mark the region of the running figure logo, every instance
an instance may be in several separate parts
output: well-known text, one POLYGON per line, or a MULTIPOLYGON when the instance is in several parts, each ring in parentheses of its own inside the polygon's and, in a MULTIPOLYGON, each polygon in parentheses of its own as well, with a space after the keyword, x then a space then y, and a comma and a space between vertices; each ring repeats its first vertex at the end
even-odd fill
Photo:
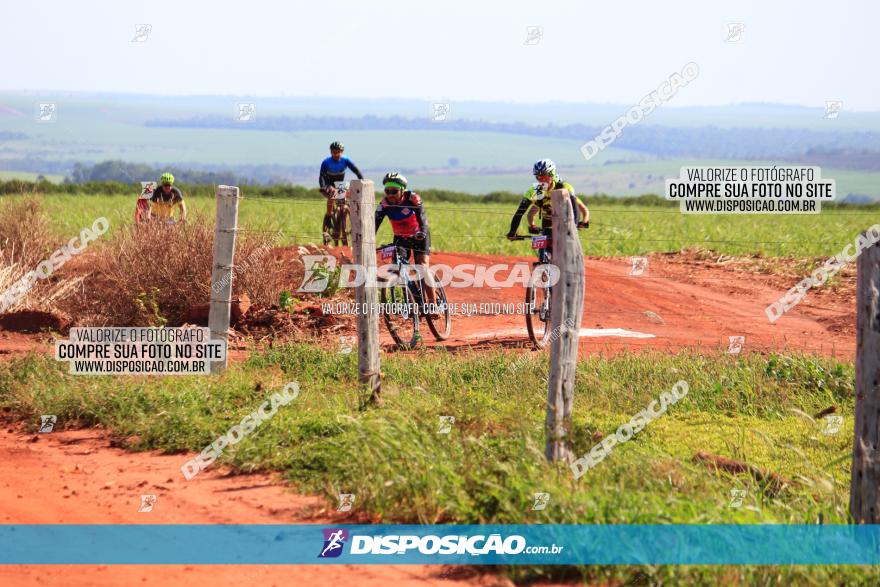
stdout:
POLYGON ((39 103, 36 108, 37 112, 37 122, 55 122, 57 119, 57 108, 55 103, 39 103))
POLYGON ((432 103, 431 120, 434 122, 448 122, 450 114, 450 103, 432 103))
POLYGON ((727 352, 729 354, 740 354, 742 350, 746 340, 745 336, 729 336, 729 346, 727 352))
POLYGON ((837 119, 841 111, 842 105, 842 101, 838 100, 827 100, 826 102, 825 113, 823 117, 825 119, 837 119))
POLYGON ((452 427, 455 422, 455 417, 448 415, 440 415, 439 418, 438 434, 450 434, 452 427))
POLYGON ((339 493, 339 505, 336 511, 346 512, 351 510, 356 497, 355 494, 339 493))
POLYGON ((40 416, 40 433, 45 434, 55 429, 55 423, 58 422, 58 416, 52 415, 47 416, 40 416))
POLYGON ((255 103, 239 103, 237 106, 237 120, 240 122, 254 122, 255 120, 256 112, 255 103))
POLYGON ((329 255, 303 255, 301 259, 304 265, 305 271, 302 284, 297 291, 304 292, 316 293, 325 291, 328 287, 330 278, 336 268, 336 258, 329 255))
POLYGON ((828 435, 832 435, 838 433, 843 422, 843 417, 839 415, 829 415, 824 418, 825 426, 821 433, 828 435))
POLYGON ((541 40, 543 36, 543 26, 536 25, 534 26, 527 26, 527 37, 523 44, 524 45, 537 45, 541 40))
POLYGON ((54 426, 57 422, 57 415, 41 415, 41 422, 39 430, 39 433, 50 433, 54 430, 54 426))
POLYGON ((740 489, 734 488, 730 490, 731 499, 727 507, 734 508, 738 508, 742 506, 743 501, 747 494, 746 489, 740 489))
POLYGON ((142 43, 147 41, 151 32, 152 28, 151 24, 135 24, 135 35, 131 42, 135 42, 142 43))
POLYGON ((634 276, 640 276, 644 274, 648 267, 649 261, 647 257, 631 257, 631 262, 632 264, 629 275, 634 276))
POLYGON ((738 43, 742 41, 745 27, 744 23, 734 22, 736 23, 727 23, 727 32, 724 40, 728 43, 738 43))
POLYGON ((339 347, 338 354, 350 354, 353 350, 355 346, 357 339, 355 336, 340 336, 339 347))
POLYGON ((534 493, 535 500, 532 509, 536 511, 544 510, 549 502, 550 498, 550 493, 540 492, 542 493, 534 493))
POLYGON ((323 548, 318 558, 334 558, 338 557, 342 554, 344 545, 349 536, 348 530, 338 529, 322 529, 324 537, 323 548))
POLYGON ((147 512, 151 512, 157 500, 157 496, 152 494, 147 495, 141 495, 141 503, 140 507, 138 511, 140 513, 147 512))

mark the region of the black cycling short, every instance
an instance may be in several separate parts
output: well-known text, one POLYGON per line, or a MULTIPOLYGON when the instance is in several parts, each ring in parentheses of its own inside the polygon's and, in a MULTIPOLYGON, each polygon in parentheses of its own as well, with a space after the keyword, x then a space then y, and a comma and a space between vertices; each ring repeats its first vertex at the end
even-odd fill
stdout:
POLYGON ((410 237, 399 236, 395 235, 392 243, 399 248, 406 249, 406 259, 408 260, 410 256, 410 252, 428 255, 430 254, 430 233, 428 232, 425 239, 420 240, 410 237))

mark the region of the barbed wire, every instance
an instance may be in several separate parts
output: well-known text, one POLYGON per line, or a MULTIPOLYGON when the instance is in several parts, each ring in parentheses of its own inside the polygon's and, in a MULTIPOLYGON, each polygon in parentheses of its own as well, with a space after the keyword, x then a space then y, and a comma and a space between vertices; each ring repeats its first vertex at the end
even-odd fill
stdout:
MULTIPOLYGON (((441 205, 431 205, 429 210, 464 211, 493 215, 511 216, 512 213, 485 209, 485 206, 496 205, 500 206, 513 205, 501 202, 484 202, 477 207, 471 206, 454 206, 448 207, 441 205)), ((681 211, 676 208, 651 207, 647 208, 627 208, 605 208, 601 207, 589 208, 590 212, 625 213, 644 213, 649 212, 675 214, 682 215, 681 211)), ((262 196, 248 196, 241 199, 257 200, 274 203, 318 203, 326 205, 326 199, 275 198, 262 196)), ((843 211, 839 212, 826 210, 818 214, 800 215, 813 217, 826 215, 833 216, 878 216, 878 212, 851 212, 843 211)), ((384 208, 400 208, 409 206, 402 204, 383 204, 384 208)))
MULTIPOLYGON (((738 353, 729 352, 730 342, 722 339, 699 339, 695 341, 671 341, 662 337, 644 338, 631 338, 619 341, 607 340, 602 337, 579 336, 579 345, 590 347, 621 347, 631 350, 639 350, 643 349, 660 352, 668 350, 722 350, 733 359, 755 352, 771 352, 776 354, 793 351, 810 351, 822 353, 827 350, 834 356, 848 354, 852 352, 831 342, 817 346, 812 346, 806 343, 795 343, 784 339, 780 347, 776 341, 767 342, 762 339, 758 342, 749 342, 748 333, 744 333, 746 340, 738 353), (602 340, 587 340, 592 338, 603 338, 602 340)), ((447 349, 454 350, 463 347, 475 347, 494 346, 500 343, 522 343, 521 350, 533 350, 531 343, 523 332, 523 338, 512 336, 481 339, 472 343, 452 341, 453 345, 447 345, 447 349)), ((423 348, 418 350, 427 350, 442 343, 425 342, 423 348)), ((542 356, 536 353, 535 357, 542 356)))
MULTIPOLYGON (((697 246, 703 244, 735 244, 748 245, 761 244, 784 245, 810 245, 814 246, 825 244, 834 245, 839 243, 828 243, 799 240, 791 241, 749 240, 717 239, 709 239, 695 240, 684 237, 653 238, 649 239, 636 236, 626 238, 612 237, 593 237, 583 233, 579 235, 582 241, 609 242, 638 242, 661 243, 680 243, 686 246, 697 246)), ((472 238, 493 239, 503 241, 507 240, 506 235, 450 234, 444 232, 442 238, 446 239, 455 238, 472 238)), ((284 233, 285 236, 304 238, 323 239, 323 233, 284 233)), ((271 230, 258 230, 243 228, 238 228, 235 232, 252 232, 273 233, 278 232, 271 230)))
MULTIPOLYGON (((627 338, 623 340, 609 340, 603 337, 580 337, 579 344, 593 351, 618 352, 622 349, 637 350, 693 350, 699 352, 712 349, 730 355, 732 359, 754 352, 800 352, 838 355, 836 343, 815 345, 783 339, 749 341, 754 336, 748 328, 742 328, 730 336, 743 336, 747 339, 739 353, 730 353, 730 341, 721 336, 716 338, 681 341, 672 340, 662 335, 646 338, 627 338)), ((719 238, 693 238, 688 235, 679 236, 657 235, 647 238, 641 234, 632 234, 632 228, 595 222, 595 215, 592 228, 602 230, 621 230, 631 233, 624 236, 594 236, 589 233, 577 233, 583 242, 624 243, 673 243, 677 248, 706 245, 724 245, 743 248, 764 245, 779 247, 827 244, 832 247, 836 244, 802 240, 750 240, 719 238)), ((683 320, 711 321, 731 317, 731 313, 722 311, 657 309, 649 310, 590 308, 590 302, 586 301, 583 316, 607 320, 617 318, 639 318, 643 323, 640 328, 664 327, 683 320)), ((265 230, 240 227, 235 232, 280 235, 286 238, 305 239, 322 242, 324 233, 306 231, 287 233, 282 230, 265 230)), ((519 338, 488 332, 486 338, 471 343, 454 341, 451 349, 488 346, 515 341, 519 345, 519 338)), ((430 206, 430 210, 461 212, 496 216, 511 217, 514 213, 471 206, 430 206)), ((600 279, 618 281, 633 279, 656 284, 681 278, 677 275, 614 275, 602 274, 600 279)), ((624 213, 641 214, 648 213, 681 214, 677 209, 637 208, 619 209, 598 207, 591 209, 591 213, 624 213)), ((453 321, 466 325, 468 318, 489 318, 510 317, 507 322, 523 318, 521 314, 488 313, 454 314, 453 321)), ((504 234, 442 234, 443 241, 458 239, 489 239, 503 242, 507 240, 504 234)), ((327 201, 319 199, 287 199, 251 197, 262 202, 285 204, 308 203, 323 207, 327 201)), ((840 309, 809 303, 805 308, 845 315, 840 309)), ((467 305, 481 302, 456 302, 456 288, 447 288, 448 302, 467 305)), ((874 216, 869 213, 833 212, 822 212, 827 216, 874 216)), ((590 268, 587 260, 585 278, 589 289, 590 268)), ((524 348, 531 347, 524 335, 521 340, 524 348)), ((850 349, 840 349, 839 354, 850 354, 850 349)), ((560 269, 562 274, 579 274, 560 269)), ((401 205, 385 206, 402 208, 407 206, 401 205)), ((524 235, 524 241, 529 241, 530 235, 524 235)), ((687 224, 688 218, 683 216, 682 221, 687 224)))
MULTIPOLYGON (((676 243, 679 248, 706 244, 741 245, 773 245, 780 246, 801 245, 820 246, 824 245, 833 246, 839 243, 830 241, 784 240, 755 240, 696 238, 688 236, 664 236, 660 238, 645 238, 639 235, 631 235, 623 238, 617 237, 598 237, 582 234, 582 240, 589 242, 599 242, 676 243)), ((463 207, 432 207, 432 209, 465 212, 471 211, 477 213, 509 217, 513 215, 504 212, 487 210, 481 208, 461 206, 463 207)), ((326 201, 315 199, 282 199, 257 196, 250 199, 276 203, 314 203, 323 205, 326 201)), ((473 239, 490 239, 505 240, 507 235, 465 234, 452 234, 444 233, 442 238, 473 239)), ((593 228, 600 230, 618 230, 631 232, 633 227, 593 222, 593 228)), ((323 232, 285 235, 297 238, 309 238, 323 241, 323 232)), ((831 215, 871 216, 876 214, 860 213, 827 213, 831 215)), ((260 232, 255 230, 239 228, 238 232, 260 232)), ((615 212, 620 210, 606 209, 594 209, 594 211, 604 210, 615 212)), ((667 210, 666 212, 681 214, 676 210, 667 210)), ((407 207, 404 205, 390 205, 389 207, 407 207)), ((640 211, 656 211, 648 208, 640 211)), ((628 210, 625 212, 636 212, 636 210, 628 210)))

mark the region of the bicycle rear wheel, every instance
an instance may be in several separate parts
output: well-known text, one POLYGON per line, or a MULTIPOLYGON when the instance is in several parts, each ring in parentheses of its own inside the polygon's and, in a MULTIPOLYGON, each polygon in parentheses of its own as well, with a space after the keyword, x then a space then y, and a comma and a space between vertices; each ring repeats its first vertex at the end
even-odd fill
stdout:
POLYGON ((351 225, 350 210, 348 206, 345 206, 341 215, 341 234, 342 242, 343 246, 349 246, 349 238, 351 230, 351 225))
POLYGON ((430 313, 426 314, 428 326, 434 336, 438 340, 445 340, 450 336, 452 328, 452 318, 450 309, 444 288, 435 280, 434 288, 437 309, 440 311, 439 315, 435 316, 430 313))
POLYGON ((340 239, 344 237, 344 211, 339 205, 334 205, 334 209, 331 218, 331 226, 332 224, 331 234, 334 245, 338 247, 340 243, 340 239))
POLYGON ((392 287, 380 289, 380 300, 384 307, 383 319, 393 339, 399 348, 407 350, 417 347, 420 341, 418 304, 409 284, 399 283, 392 287))
MULTIPOLYGON (((549 287, 541 287, 536 285, 526 287, 526 322, 528 334, 530 339, 537 349, 543 349, 550 338, 550 329, 551 313, 550 306, 551 292, 549 287)), ((546 276, 542 276, 542 281, 546 281, 546 276)))

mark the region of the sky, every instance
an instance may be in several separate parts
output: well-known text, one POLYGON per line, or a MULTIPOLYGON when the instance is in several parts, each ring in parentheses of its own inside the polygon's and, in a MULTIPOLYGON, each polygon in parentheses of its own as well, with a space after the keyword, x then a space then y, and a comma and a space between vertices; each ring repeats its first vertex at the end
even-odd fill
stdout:
POLYGON ((876 66, 880 52, 875 27, 880 18, 880 3, 875 0, 732 1, 692 0, 641 1, 547 0, 536 2, 442 0, 437 2, 388 1, 270 2, 264 0, 144 2, 43 0, 5 4, 0 22, 0 54, 4 55, 0 91, 35 90, 181 95, 398 97, 438 101, 467 100, 536 103, 551 101, 634 104, 690 61, 699 65, 700 76, 674 96, 675 106, 721 105, 744 102, 769 102, 824 107, 826 100, 841 100, 845 110, 880 111, 880 80, 876 66), (133 42, 137 24, 151 25, 143 42, 133 42), (728 38, 728 23, 742 23, 741 35, 728 38), (528 41, 528 27, 543 27, 528 41))

